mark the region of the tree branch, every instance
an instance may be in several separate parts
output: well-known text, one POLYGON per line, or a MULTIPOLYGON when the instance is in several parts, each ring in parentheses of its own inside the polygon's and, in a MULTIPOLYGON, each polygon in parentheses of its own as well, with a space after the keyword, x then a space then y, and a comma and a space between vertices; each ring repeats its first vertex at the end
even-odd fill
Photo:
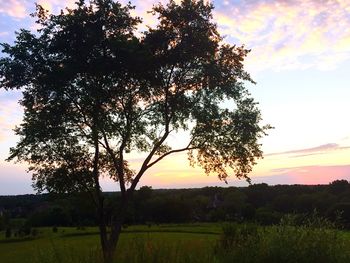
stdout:
POLYGON ((138 173, 135 177, 129 189, 128 190, 129 192, 133 191, 136 187, 137 184, 141 177, 148 168, 148 164, 152 158, 155 153, 166 139, 167 138, 169 134, 169 130, 167 128, 166 130, 159 142, 157 142, 154 146, 152 150, 144 161, 138 173))
POLYGON ((169 155, 174 153, 181 152, 189 150, 197 149, 199 147, 191 147, 187 146, 187 147, 179 149, 173 150, 170 151, 164 154, 159 157, 154 161, 147 165, 147 169, 151 167, 152 166, 157 163, 165 157, 169 155))
MULTIPOLYGON (((118 163, 118 161, 115 157, 115 155, 113 151, 109 145, 107 137, 104 131, 102 131, 102 133, 105 143, 106 149, 108 153, 112 159, 114 167, 118 175, 119 182, 122 195, 124 195, 125 191, 126 191, 124 179, 123 174, 120 175, 119 171, 120 171, 118 163)), ((123 169, 123 168, 124 167, 120 168, 123 169)))
POLYGON ((171 77, 173 73, 175 66, 174 64, 169 74, 167 82, 164 88, 165 92, 164 112, 165 130, 163 135, 161 139, 157 142, 155 144, 153 148, 149 154, 144 161, 139 171, 132 182, 132 183, 128 191, 131 192, 135 189, 140 179, 144 173, 149 167, 149 163, 156 152, 163 143, 167 138, 170 132, 169 130, 170 120, 171 122, 172 113, 170 117, 169 115, 169 111, 168 98, 170 85, 171 77))

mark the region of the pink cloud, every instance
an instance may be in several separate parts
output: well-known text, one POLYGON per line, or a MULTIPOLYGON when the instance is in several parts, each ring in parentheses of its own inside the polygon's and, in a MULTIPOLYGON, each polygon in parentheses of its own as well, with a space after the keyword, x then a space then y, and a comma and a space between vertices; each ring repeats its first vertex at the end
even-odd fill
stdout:
MULTIPOLYGON (((224 1, 212 1, 216 7, 214 11, 214 18, 218 23, 221 33, 227 36, 226 41, 234 43, 242 43, 252 50, 247 60, 248 71, 259 71, 267 69, 272 69, 276 71, 295 69, 301 69, 314 68, 322 70, 333 70, 342 62, 350 59, 350 1, 344 0, 329 0, 325 1, 313 0, 270 0, 262 1, 258 0, 224 1)), ((0 7, 0 12, 15 18, 25 18, 34 8, 34 0, 2 0, 0 7)), ((156 4, 160 2, 164 4, 166 0, 139 0, 131 2, 137 6, 133 14, 143 17, 144 23, 139 27, 140 31, 146 30, 146 25, 154 26, 156 22, 155 18, 147 12, 156 4)), ((38 0, 38 2, 51 12, 56 13, 67 6, 73 8, 75 0, 38 0)), ((128 0, 120 0, 124 5, 128 0)))
POLYGON ((275 175, 260 178, 257 180, 264 181, 264 179, 270 183, 275 181, 277 182, 282 181, 286 184, 327 184, 333 181, 341 179, 350 180, 350 165, 343 165, 323 166, 306 166, 286 168, 281 168, 272 170, 275 175))
POLYGON ((0 0, 0 13, 6 14, 8 16, 13 17, 18 19, 22 19, 28 17, 30 13, 34 11, 35 7, 35 3, 42 5, 46 9, 52 12, 56 13, 63 9, 67 7, 74 7, 76 0, 36 0, 38 1, 32 0, 0 0))
POLYGON ((248 62, 250 67, 256 70, 271 68, 277 71, 285 69, 316 68, 324 70, 335 68, 338 64, 350 58, 350 1, 341 1, 331 0, 327 1, 311 0, 280 1, 274 0, 263 1, 255 0, 251 1, 243 0, 239 4, 220 7, 215 11, 215 16, 221 29, 228 37, 232 37, 247 45, 252 51, 248 62))
POLYGON ((25 0, 9 0, 5 1, 1 1, 0 4, 0 13, 3 13, 9 16, 17 18, 23 18, 27 16, 28 16, 27 8, 28 8, 29 3, 31 3, 31 1, 25 0))
POLYGON ((37 0, 36 2, 42 6, 51 13, 56 13, 63 9, 68 8, 72 8, 75 6, 76 0, 37 0))
POLYGON ((349 149, 350 147, 350 146, 340 146, 339 144, 335 143, 327 143, 329 144, 325 144, 310 148, 299 149, 281 152, 271 153, 265 154, 265 156, 284 155, 294 155, 294 157, 302 157, 308 155, 321 154, 332 151, 349 149))

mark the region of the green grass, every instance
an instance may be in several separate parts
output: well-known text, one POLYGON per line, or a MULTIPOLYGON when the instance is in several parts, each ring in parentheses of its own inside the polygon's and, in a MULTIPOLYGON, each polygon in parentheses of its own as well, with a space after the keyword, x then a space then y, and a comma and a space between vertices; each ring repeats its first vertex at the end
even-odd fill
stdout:
MULTIPOLYGON (((9 240, 4 239, 4 232, 0 233, 0 254, 2 263, 17 263, 22 262, 25 258, 27 263, 50 262, 78 262, 81 255, 88 255, 96 254, 100 246, 99 242, 98 229, 94 227, 90 227, 83 230, 77 230, 76 228, 62 227, 58 227, 58 233, 53 233, 51 228, 40 228, 38 237, 34 239, 29 240, 18 238, 12 238, 9 240)), ((171 250, 182 250, 189 248, 196 250, 206 249, 216 242, 221 232, 221 228, 220 224, 177 224, 171 225, 136 226, 130 226, 123 229, 118 247, 119 251, 124 251, 123 255, 119 257, 119 261, 129 261, 134 249, 138 249, 143 244, 143 250, 151 249, 154 252, 161 253, 161 251, 168 252, 171 250)))
MULTIPOLYGON (((350 233, 336 230, 325 227, 293 226, 283 224, 273 227, 259 227, 255 225, 245 225, 229 224, 223 228, 222 224, 201 224, 176 224, 144 226, 130 226, 123 229, 118 247, 116 262, 121 263, 164 263, 251 263, 298 262, 317 263, 341 263, 350 262, 350 233)), ((18 239, 4 240, 4 232, 0 233, 0 263, 17 263, 21 262, 36 263, 100 263, 100 258, 98 229, 93 227, 82 230, 59 227, 57 233, 52 233, 52 228, 40 228, 38 237, 32 240, 18 239)))
POLYGON ((228 262, 243 263, 296 263, 346 263, 350 262, 350 240, 348 235, 343 232, 324 225, 307 225, 295 226, 281 223, 275 226, 265 228, 247 224, 244 225, 230 224, 224 228, 224 232, 216 246, 216 253, 218 261, 224 263, 228 262))

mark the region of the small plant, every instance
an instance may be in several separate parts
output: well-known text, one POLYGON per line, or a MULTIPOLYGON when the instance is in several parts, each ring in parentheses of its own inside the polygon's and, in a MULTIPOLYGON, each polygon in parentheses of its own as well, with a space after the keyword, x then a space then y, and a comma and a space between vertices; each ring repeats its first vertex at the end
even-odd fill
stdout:
POLYGON ((31 233, 31 228, 30 224, 26 223, 23 224, 23 226, 22 224, 18 230, 18 232, 19 236, 23 237, 24 236, 29 236, 31 233))
POLYGON ((7 227, 5 233, 5 238, 11 238, 12 236, 12 231, 10 227, 7 227))
POLYGON ((39 232, 38 233, 38 229, 34 228, 32 228, 31 232, 31 236, 35 237, 38 236, 39 232))

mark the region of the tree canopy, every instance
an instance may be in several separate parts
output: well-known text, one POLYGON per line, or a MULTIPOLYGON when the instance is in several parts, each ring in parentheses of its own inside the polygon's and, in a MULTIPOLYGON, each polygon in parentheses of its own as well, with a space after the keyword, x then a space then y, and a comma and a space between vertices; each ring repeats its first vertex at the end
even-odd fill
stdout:
POLYGON ((94 0, 87 4, 84 0, 80 0, 74 9, 67 9, 56 15, 50 14, 39 5, 33 16, 37 19, 38 31, 19 30, 14 45, 1 44, 5 57, 0 59, 0 89, 23 89, 23 98, 20 102, 24 109, 23 123, 14 131, 21 137, 19 143, 11 149, 10 159, 27 162, 33 174, 34 186, 39 190, 62 192, 77 191, 87 191, 92 193, 97 206, 103 212, 100 182, 101 176, 109 176, 119 183, 122 195, 126 196, 134 190, 141 177, 151 167, 170 154, 187 151, 191 165, 198 164, 208 174, 215 174, 224 181, 230 174, 249 180, 248 174, 258 158, 263 157, 259 140, 270 126, 261 126, 261 113, 243 83, 254 81, 244 69, 243 62, 249 51, 245 47, 225 44, 212 19, 213 6, 204 1, 184 0, 179 4, 172 1, 165 5, 160 4, 153 6, 152 13, 158 20, 158 24, 142 33, 136 30, 142 19, 130 15, 133 7, 130 3, 124 6, 111 0, 94 0), (186 130, 189 134, 188 144, 181 148, 173 148, 167 143, 170 134, 175 134, 186 130), (145 157, 138 171, 131 170, 126 154, 134 151, 145 153, 145 157))
POLYGON ((29 163, 38 189, 53 191, 74 191, 94 184, 92 173, 95 153, 93 149, 98 147, 100 173, 107 173, 122 184, 128 182, 136 184, 145 170, 170 153, 188 150, 191 163, 197 163, 208 173, 214 173, 221 179, 226 180, 231 167, 235 176, 246 178, 257 158, 262 155, 258 141, 267 127, 260 127, 260 111, 244 86, 243 81, 253 81, 243 67, 243 61, 249 50, 240 47, 223 44, 215 23, 211 22, 213 6, 200 1, 184 1, 179 5, 172 1, 166 6, 158 5, 153 8, 153 14, 158 17, 159 24, 138 36, 134 34, 141 19, 130 16, 131 4, 125 6, 109 1, 94 1, 88 6, 81 0, 76 8, 57 15, 50 15, 39 5, 35 16, 40 27, 36 34, 23 29, 17 34, 16 45, 2 44, 6 57, 0 61, 1 87, 7 89, 23 89, 23 98, 20 102, 25 111, 23 122, 15 131, 21 138, 17 146, 11 149, 10 159, 17 158, 29 163), (165 143, 170 133, 175 133, 180 130, 190 130, 190 138, 187 148, 173 149, 165 143), (134 150, 148 153, 140 173, 130 170, 123 154, 134 150), (228 108, 223 107, 222 101, 227 101, 228 108))

